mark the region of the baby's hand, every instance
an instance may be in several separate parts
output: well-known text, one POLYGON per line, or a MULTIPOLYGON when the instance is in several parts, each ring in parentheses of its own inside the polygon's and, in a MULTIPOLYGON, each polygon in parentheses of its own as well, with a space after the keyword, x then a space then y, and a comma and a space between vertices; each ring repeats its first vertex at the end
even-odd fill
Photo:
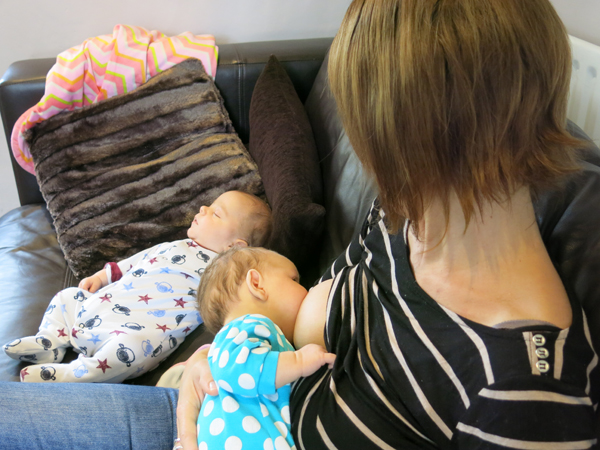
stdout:
POLYGON ((276 380, 275 384, 277 389, 285 385, 295 381, 302 377, 310 376, 327 363, 331 369, 336 357, 334 354, 326 352, 325 348, 319 345, 310 343, 304 346, 299 350, 295 351, 285 351, 280 353, 277 367, 276 380))
POLYGON ((328 364, 329 368, 332 369, 336 356, 335 354, 329 353, 321 346, 316 344, 308 344, 295 352, 301 362, 302 368, 302 376, 304 377, 314 374, 322 365, 328 364))
POLYGON ((81 289, 87 290, 88 292, 93 293, 104 286, 103 280, 97 275, 92 275, 92 276, 85 278, 81 280, 78 286, 81 289))

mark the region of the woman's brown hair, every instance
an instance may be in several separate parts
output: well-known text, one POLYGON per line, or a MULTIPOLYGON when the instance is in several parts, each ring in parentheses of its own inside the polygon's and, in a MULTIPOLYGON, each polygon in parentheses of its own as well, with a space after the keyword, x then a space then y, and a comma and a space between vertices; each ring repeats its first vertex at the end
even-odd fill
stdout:
POLYGON ((564 26, 548 0, 354 0, 349 8, 330 51, 329 82, 351 144, 368 172, 374 175, 379 189, 379 197, 391 231, 397 231, 407 217, 417 225, 430 201, 440 199, 448 220, 450 195, 454 190, 460 201, 468 225, 475 208, 481 209, 486 202, 504 202, 519 187, 528 186, 533 194, 552 186, 564 175, 578 169, 574 147, 582 144, 566 131, 566 112, 571 66, 569 41, 564 26))

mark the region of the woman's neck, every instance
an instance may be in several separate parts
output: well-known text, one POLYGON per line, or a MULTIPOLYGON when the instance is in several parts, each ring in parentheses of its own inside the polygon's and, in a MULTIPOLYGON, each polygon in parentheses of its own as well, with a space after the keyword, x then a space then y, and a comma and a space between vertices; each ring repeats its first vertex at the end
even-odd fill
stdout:
POLYGON ((530 319, 544 320, 563 328, 571 324, 571 309, 565 290, 544 246, 536 221, 533 205, 528 189, 519 189, 506 204, 492 203, 486 204, 481 211, 476 209, 467 227, 457 196, 451 196, 450 211, 447 229, 441 203, 435 202, 426 210, 423 219, 419 224, 418 237, 409 228, 408 241, 410 252, 410 261, 417 283, 437 302, 462 316, 489 326, 509 320, 530 319))
POLYGON ((419 224, 418 239, 413 230, 409 229, 408 238, 411 254, 411 263, 416 271, 423 265, 434 265, 448 273, 457 271, 468 270, 473 274, 482 271, 497 270, 507 263, 514 264, 514 259, 522 255, 531 254, 532 248, 546 252, 537 226, 532 202, 528 189, 522 188, 515 193, 510 200, 504 203, 488 203, 480 210, 476 209, 467 227, 458 196, 452 195, 450 199, 449 217, 447 229, 441 202, 435 202, 426 210, 423 219, 419 224))

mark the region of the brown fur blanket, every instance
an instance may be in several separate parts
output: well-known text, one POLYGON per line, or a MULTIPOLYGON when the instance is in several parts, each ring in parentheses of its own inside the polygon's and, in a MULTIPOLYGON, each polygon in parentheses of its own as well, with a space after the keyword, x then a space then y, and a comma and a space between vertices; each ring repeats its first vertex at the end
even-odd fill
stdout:
POLYGON ((31 149, 39 185, 55 224, 59 243, 72 270, 77 277, 89 276, 109 261, 116 261, 161 242, 184 238, 193 216, 201 205, 210 203, 224 191, 236 189, 263 196, 263 187, 256 165, 234 131, 220 95, 212 80, 205 72, 200 61, 189 59, 154 77, 136 90, 75 111, 59 114, 33 127, 26 136, 31 149))

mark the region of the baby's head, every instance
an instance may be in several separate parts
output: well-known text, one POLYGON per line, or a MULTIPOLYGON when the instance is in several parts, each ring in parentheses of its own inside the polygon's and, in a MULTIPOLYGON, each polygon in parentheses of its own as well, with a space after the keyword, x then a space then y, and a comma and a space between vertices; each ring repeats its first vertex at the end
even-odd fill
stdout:
POLYGON ((215 333, 232 319, 247 314, 263 314, 279 326, 288 340, 292 340, 296 317, 301 304, 307 293, 306 289, 299 284, 299 275, 295 266, 290 260, 275 252, 261 248, 245 248, 236 246, 216 256, 203 273, 198 291, 198 302, 200 313, 208 330, 215 333))
POLYGON ((235 245, 256 247, 265 245, 271 231, 271 211, 268 205, 259 198, 253 195, 239 191, 228 191, 219 196, 210 206, 202 206, 187 232, 188 237, 205 248, 219 253, 235 245))

